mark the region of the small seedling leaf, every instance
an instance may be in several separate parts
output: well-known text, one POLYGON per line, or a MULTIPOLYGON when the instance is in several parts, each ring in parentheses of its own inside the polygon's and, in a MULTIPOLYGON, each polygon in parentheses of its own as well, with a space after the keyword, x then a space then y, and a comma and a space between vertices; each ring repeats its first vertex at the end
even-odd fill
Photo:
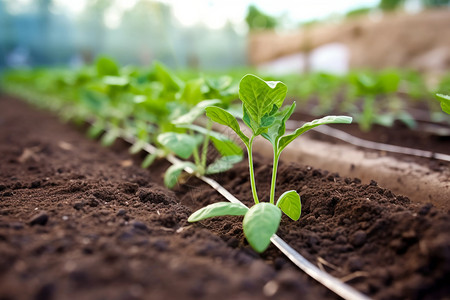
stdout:
POLYGON ((130 154, 135 154, 142 150, 146 144, 146 141, 142 140, 137 140, 130 148, 129 150, 130 154))
POLYGON ((159 135, 157 139, 159 143, 174 153, 178 156, 184 159, 188 159, 191 155, 198 144, 199 140, 193 136, 187 134, 171 132, 167 132, 159 135))
POLYGON ((96 122, 90 127, 87 133, 88 137, 92 138, 93 139, 97 138, 103 132, 104 128, 103 124, 98 123, 96 122))
POLYGON ((194 164, 190 162, 183 162, 178 164, 170 166, 167 170, 164 176, 164 183, 166 187, 171 188, 175 186, 182 171, 187 167, 194 169, 196 168, 194 164))
POLYGON ((221 108, 213 106, 212 106, 205 108, 206 114, 211 120, 223 125, 225 125, 231 128, 243 141, 247 146, 249 141, 249 140, 247 136, 245 136, 243 132, 241 130, 237 121, 235 117, 233 116, 228 112, 221 108))
POLYGON ((352 118, 347 116, 327 116, 320 119, 317 119, 310 122, 305 123, 304 125, 297 129, 292 133, 284 136, 280 139, 279 144, 279 151, 281 152, 285 147, 299 136, 305 132, 311 129, 320 125, 338 123, 343 123, 348 124, 352 122, 352 118))
POLYGON ((141 165, 141 167, 145 169, 146 168, 147 168, 153 163, 157 156, 156 154, 148 154, 144 160, 143 161, 141 165))
POLYGON ((301 214, 301 206, 300 195, 294 190, 289 190, 291 191, 287 191, 280 196, 278 200, 277 205, 288 217, 295 221, 296 221, 300 218, 301 214))
POLYGON ((218 216, 223 216, 227 215, 238 216, 245 215, 248 210, 249 209, 241 204, 225 202, 220 202, 211 204, 196 211, 188 218, 188 222, 196 222, 205 219, 218 216))
POLYGON ((244 216, 243 225, 244 233, 248 242, 256 251, 260 253, 267 249, 270 243, 270 239, 277 230, 281 220, 281 210, 276 206, 270 203, 264 202, 253 205, 244 216))
POLYGON ((172 120, 172 124, 176 125, 183 124, 192 124, 198 117, 204 113, 204 109, 209 106, 221 103, 221 100, 215 99, 211 99, 213 100, 205 100, 200 102, 187 113, 179 117, 173 121, 172 120))
POLYGON ((102 145, 107 147, 112 145, 119 136, 119 134, 116 129, 115 131, 114 129, 108 131, 102 136, 101 141, 102 145))
POLYGON ((440 102, 442 110, 448 114, 450 114, 450 95, 438 94, 436 94, 436 97, 440 102))
POLYGON ((292 114, 295 109, 296 105, 295 101, 290 105, 292 106, 285 107, 285 108, 275 115, 275 120, 272 126, 268 129, 267 133, 263 133, 262 136, 272 143, 271 144, 275 146, 276 147, 278 147, 278 142, 280 138, 284 135, 286 128, 286 122, 292 114))

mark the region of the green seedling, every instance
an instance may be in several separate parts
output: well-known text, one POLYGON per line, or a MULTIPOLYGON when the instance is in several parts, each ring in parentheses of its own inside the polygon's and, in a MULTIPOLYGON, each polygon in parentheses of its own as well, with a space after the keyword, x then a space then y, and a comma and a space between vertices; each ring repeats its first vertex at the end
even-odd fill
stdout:
POLYGON ((236 163, 242 161, 243 152, 241 148, 231 140, 224 135, 211 130, 213 121, 209 120, 205 128, 194 124, 194 121, 204 113, 206 107, 221 103, 217 98, 210 100, 205 100, 200 102, 186 113, 176 118, 171 123, 181 130, 185 130, 185 133, 167 132, 158 136, 158 142, 173 153, 182 158, 187 159, 193 156, 194 162, 184 162, 170 167, 165 174, 165 185, 170 188, 174 186, 178 180, 182 170, 189 166, 196 175, 214 174, 228 170, 236 163), (208 147, 210 140, 221 156, 207 166, 207 161, 208 147))
POLYGON ((188 222, 194 222, 215 216, 234 215, 243 215, 243 230, 249 244, 258 252, 262 252, 269 246, 271 236, 276 232, 280 223, 282 210, 290 219, 299 220, 301 213, 301 205, 300 196, 296 190, 285 191, 275 203, 275 193, 276 177, 279 159, 282 152, 296 138, 310 129, 323 124, 336 123, 351 123, 352 118, 344 116, 328 116, 305 124, 291 133, 286 133, 286 122, 294 111, 295 107, 295 101, 289 106, 281 108, 287 93, 287 88, 284 83, 277 81, 265 81, 255 75, 246 75, 241 80, 239 86, 239 97, 243 104, 243 121, 251 129, 251 137, 246 136, 241 129, 237 119, 227 111, 219 107, 213 106, 206 108, 206 115, 213 121, 231 128, 243 142, 247 149, 251 187, 254 204, 249 210, 243 205, 225 202, 221 202, 209 205, 195 212, 189 217, 188 222), (273 167, 269 202, 260 202, 257 194, 255 181, 252 151, 253 141, 257 136, 261 136, 270 142, 273 147, 273 167))

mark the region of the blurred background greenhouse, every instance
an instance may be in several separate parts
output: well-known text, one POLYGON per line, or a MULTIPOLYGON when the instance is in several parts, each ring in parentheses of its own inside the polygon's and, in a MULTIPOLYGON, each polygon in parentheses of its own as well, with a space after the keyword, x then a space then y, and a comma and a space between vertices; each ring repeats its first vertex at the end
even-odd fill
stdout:
POLYGON ((106 54, 122 64, 147 65, 157 59, 172 68, 184 68, 208 70, 222 70, 250 65, 271 73, 299 73, 309 71, 327 71, 335 73, 345 73, 351 68, 363 68, 382 69, 388 67, 410 68, 434 74, 446 73, 450 64, 450 21, 449 0, 388 0, 292 1, 287 0, 269 1, 227 1, 203 0, 187 1, 165 0, 0 0, 0 69, 34 66, 64 66, 77 67, 92 63, 99 54, 106 54))

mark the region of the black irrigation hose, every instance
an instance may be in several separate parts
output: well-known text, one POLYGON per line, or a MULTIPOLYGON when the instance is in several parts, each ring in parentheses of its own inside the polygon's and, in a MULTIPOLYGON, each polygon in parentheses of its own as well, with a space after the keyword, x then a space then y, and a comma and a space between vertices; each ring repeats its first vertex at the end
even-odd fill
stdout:
MULTIPOLYGON (((381 143, 370 141, 358 138, 345 132, 341 130, 335 129, 327 125, 322 125, 311 129, 324 134, 333 137, 350 144, 368 149, 383 151, 408 155, 426 158, 431 158, 446 161, 450 161, 450 155, 428 151, 405 147, 388 144, 381 143)), ((297 121, 290 121, 289 119, 286 123, 287 127, 292 130, 296 129, 299 125, 297 121)))
MULTIPOLYGON (((370 300, 370 298, 355 289, 349 285, 334 277, 328 273, 320 269, 306 259, 299 253, 291 247, 282 239, 278 235, 274 234, 271 238, 271 242, 282 252, 296 265, 307 274, 326 287, 338 295, 345 299, 352 300, 370 300)), ((196 175, 194 171, 191 168, 187 167, 183 170, 197 177, 201 180, 209 185, 229 201, 233 203, 237 203, 246 206, 217 182, 211 178, 196 175)), ((127 142, 131 144, 135 143, 137 139, 133 136, 123 132, 120 137, 127 142)), ((143 150, 151 154, 155 153, 158 149, 148 143, 144 146, 143 150)), ((165 158, 173 165, 182 163, 182 161, 172 155, 169 155, 165 158)))

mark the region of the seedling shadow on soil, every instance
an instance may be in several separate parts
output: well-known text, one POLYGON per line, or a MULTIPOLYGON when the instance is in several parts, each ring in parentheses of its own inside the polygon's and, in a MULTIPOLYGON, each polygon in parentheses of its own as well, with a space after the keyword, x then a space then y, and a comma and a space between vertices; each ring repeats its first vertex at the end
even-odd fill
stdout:
MULTIPOLYGON (((0 225, 0 295, 5 298, 37 297, 58 299, 73 298, 95 299, 101 296, 113 299, 139 298, 207 298, 228 299, 232 298, 259 299, 269 296, 285 299, 298 299, 299 295, 311 299, 333 299, 337 297, 298 270, 272 245, 261 257, 247 245, 243 236, 239 218, 214 218, 190 226, 186 221, 190 213, 204 205, 223 200, 216 192, 191 179, 172 192, 162 187, 162 161, 147 171, 139 168, 129 156, 125 147, 117 144, 111 149, 103 148, 95 141, 87 140, 79 130, 67 125, 61 125, 56 118, 29 108, 23 103, 3 98, 0 102, 1 138, 0 175, 1 214, 0 225)), ((337 277, 342 277, 359 290, 376 298, 413 298, 440 299, 450 293, 446 280, 450 274, 450 222, 448 214, 428 205, 411 204, 408 199, 381 188, 375 182, 364 186, 359 181, 305 166, 281 163, 277 180, 279 191, 295 189, 302 196, 302 218, 294 224, 284 216, 278 234, 306 257, 337 277)), ((252 202, 246 162, 215 178, 242 201, 252 202)), ((264 195, 269 195, 271 164, 257 157, 255 167, 257 188, 264 195)))

